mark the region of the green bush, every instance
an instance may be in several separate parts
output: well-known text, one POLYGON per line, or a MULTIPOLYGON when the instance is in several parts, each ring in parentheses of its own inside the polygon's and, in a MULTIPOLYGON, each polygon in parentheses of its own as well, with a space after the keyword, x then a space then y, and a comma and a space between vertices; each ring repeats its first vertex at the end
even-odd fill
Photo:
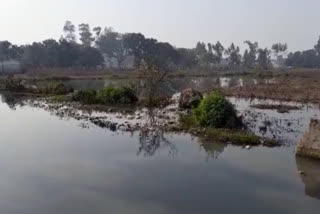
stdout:
POLYGON ((136 102, 138 100, 133 89, 128 87, 115 88, 111 87, 106 87, 98 91, 97 96, 98 101, 104 104, 128 104, 136 102))
POLYGON ((236 111, 234 107, 223 95, 218 92, 213 92, 203 99, 198 107, 194 111, 196 117, 200 124, 201 125, 206 127, 223 128, 235 128, 240 126, 241 122, 237 116, 236 111))
POLYGON ((135 94, 133 89, 132 89, 128 87, 115 88, 111 87, 106 87, 98 91, 93 90, 89 89, 83 90, 78 91, 73 97, 73 100, 81 102, 85 104, 131 104, 137 101, 138 99, 135 94))
POLYGON ((97 102, 97 92, 95 90, 87 89, 83 89, 85 90, 80 90, 73 95, 72 100, 80 102, 86 104, 96 104, 97 102))

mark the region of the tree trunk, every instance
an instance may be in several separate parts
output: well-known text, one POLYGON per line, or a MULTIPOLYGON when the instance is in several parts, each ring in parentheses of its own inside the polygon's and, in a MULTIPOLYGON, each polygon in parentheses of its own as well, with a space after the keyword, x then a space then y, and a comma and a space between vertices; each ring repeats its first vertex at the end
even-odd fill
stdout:
POLYGON ((2 59, 1 62, 1 71, 3 74, 5 70, 4 67, 4 63, 2 59))

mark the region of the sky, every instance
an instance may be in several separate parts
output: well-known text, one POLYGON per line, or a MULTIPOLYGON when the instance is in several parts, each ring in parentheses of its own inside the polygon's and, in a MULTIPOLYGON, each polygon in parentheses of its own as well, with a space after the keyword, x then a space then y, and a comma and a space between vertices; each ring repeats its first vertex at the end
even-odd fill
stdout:
POLYGON ((168 42, 177 47, 194 47, 198 41, 214 43, 219 40, 225 46, 229 46, 233 42, 243 48, 245 40, 257 41, 262 48, 268 47, 277 42, 287 42, 290 51, 310 49, 316 44, 320 34, 320 0, 0 0, 0 40, 8 40, 13 43, 20 44, 32 43, 34 41, 40 41, 50 38, 59 39, 62 34, 62 29, 66 20, 70 20, 76 25, 83 23, 89 23, 92 28, 96 26, 112 27, 117 31, 124 33, 129 32, 140 32, 148 37, 152 37, 164 42, 168 42))

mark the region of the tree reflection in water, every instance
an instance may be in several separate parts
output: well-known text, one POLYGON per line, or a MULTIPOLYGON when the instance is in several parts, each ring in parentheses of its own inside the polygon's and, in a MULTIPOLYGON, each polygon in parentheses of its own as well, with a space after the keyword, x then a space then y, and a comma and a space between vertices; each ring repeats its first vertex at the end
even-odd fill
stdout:
POLYGON ((138 150, 137 155, 143 155, 149 157, 151 157, 155 155, 158 150, 168 148, 169 150, 169 155, 174 157, 177 153, 177 149, 175 145, 166 138, 165 133, 165 126, 161 125, 159 120, 158 120, 154 109, 148 109, 148 120, 145 126, 141 128, 139 136, 139 143, 140 145, 138 150))
POLYGON ((22 106, 24 105, 22 99, 10 93, 1 93, 1 100, 2 102, 7 104, 10 109, 15 110, 16 110, 17 105, 18 106, 22 106))
POLYGON ((227 144, 223 143, 211 142, 207 140, 199 138, 198 140, 200 144, 200 147, 204 149, 204 150, 207 154, 207 162, 210 159, 218 159, 219 155, 223 153, 225 148, 227 147, 227 144))

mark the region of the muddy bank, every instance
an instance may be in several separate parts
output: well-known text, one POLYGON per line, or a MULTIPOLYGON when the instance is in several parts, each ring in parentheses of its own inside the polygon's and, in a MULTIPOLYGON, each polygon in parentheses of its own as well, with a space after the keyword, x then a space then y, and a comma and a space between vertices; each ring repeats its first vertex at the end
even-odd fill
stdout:
POLYGON ((301 107, 295 106, 286 105, 280 104, 276 105, 278 104, 254 104, 256 105, 251 105, 250 107, 258 109, 266 110, 270 109, 268 110, 277 110, 277 112, 282 113, 287 113, 291 111, 292 110, 297 110, 301 109, 301 107))
MULTIPOLYGON (((42 108, 63 119, 73 118, 80 121, 84 129, 92 125, 113 130, 117 132, 120 131, 137 132, 146 131, 151 133, 160 130, 164 132, 186 132, 191 133, 195 136, 204 137, 204 140, 210 140, 210 135, 206 135, 201 129, 185 129, 179 126, 180 114, 185 114, 188 112, 179 110, 177 100, 177 94, 173 103, 162 108, 151 108, 120 106, 90 105, 83 105, 79 103, 66 101, 58 102, 53 101, 52 98, 47 97, 37 98, 29 98, 23 101, 5 96, 1 97, 13 108, 17 105, 30 105, 36 108, 42 108)), ((242 118, 249 131, 260 137, 275 140, 285 146, 288 145, 296 144, 308 126, 310 119, 319 113, 319 109, 315 106, 309 105, 299 104, 297 110, 292 110, 288 113, 283 114, 274 109, 258 109, 250 107, 253 105, 264 104, 266 101, 257 99, 253 100, 234 98, 229 99, 235 106, 238 112, 238 116, 242 118)), ((280 102, 285 105, 298 105, 295 103, 286 103, 280 102)), ((275 106, 280 104, 276 102, 267 101, 275 106)))

